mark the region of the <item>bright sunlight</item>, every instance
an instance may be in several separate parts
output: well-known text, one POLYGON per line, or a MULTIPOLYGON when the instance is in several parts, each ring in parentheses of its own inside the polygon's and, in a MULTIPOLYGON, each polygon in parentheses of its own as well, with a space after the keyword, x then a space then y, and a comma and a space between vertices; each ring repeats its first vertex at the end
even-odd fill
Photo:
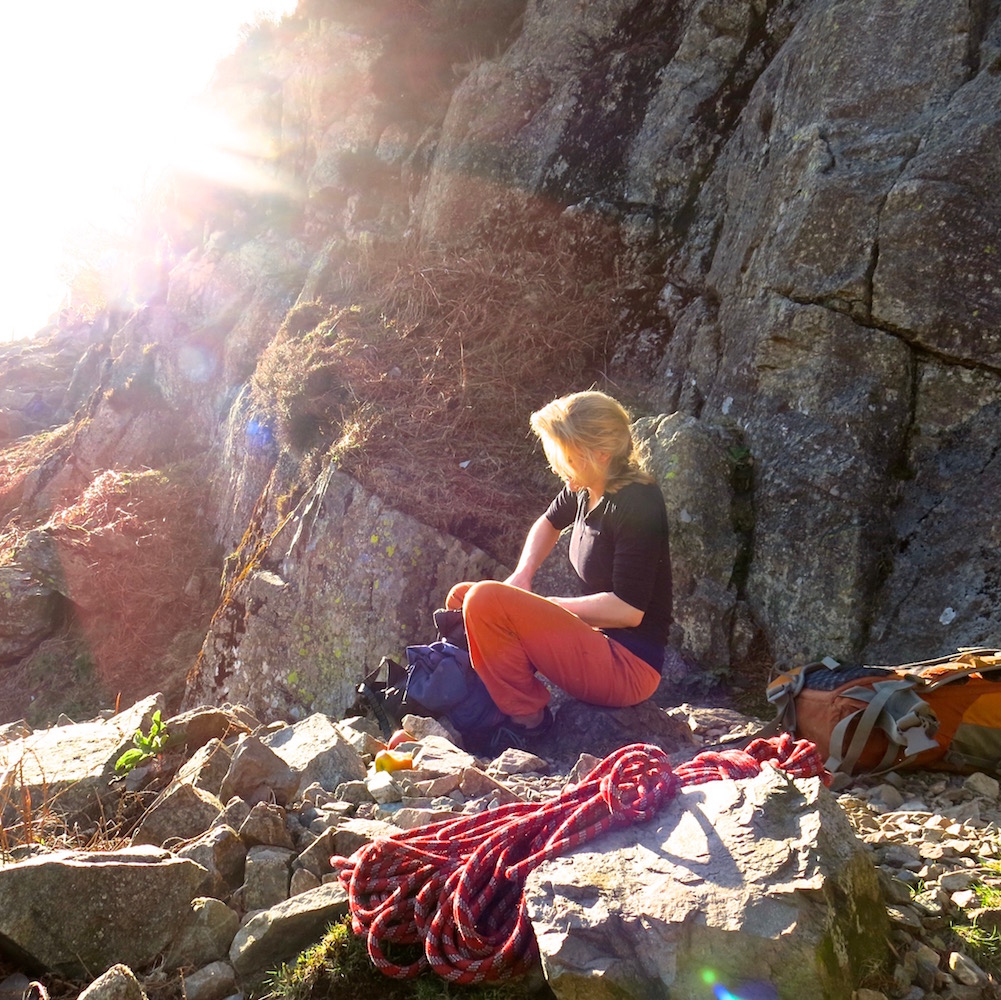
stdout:
POLYGON ((0 342, 33 335, 64 303, 72 256, 93 232, 122 232, 134 215, 137 201, 162 169, 172 165, 216 177, 229 166, 225 153, 246 147, 247 138, 231 135, 228 123, 212 120, 194 99, 204 90, 217 63, 236 48, 243 27, 293 12, 296 0, 82 0, 51 0, 43 4, 23 1, 7 10, 0 45, 0 77, 4 158, 0 170, 5 251, 0 272, 0 342))

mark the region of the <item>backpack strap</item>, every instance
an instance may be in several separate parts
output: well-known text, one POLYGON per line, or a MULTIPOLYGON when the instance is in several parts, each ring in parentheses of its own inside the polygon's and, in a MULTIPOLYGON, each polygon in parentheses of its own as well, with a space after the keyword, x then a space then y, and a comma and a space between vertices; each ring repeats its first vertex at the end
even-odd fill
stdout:
POLYGON ((792 733, 796 730, 796 720, 795 699, 802 690, 809 674, 821 668, 836 670, 842 665, 830 656, 820 660, 793 668, 780 674, 770 681, 766 690, 766 698, 777 710, 776 718, 769 728, 774 732, 786 731, 792 733))
POLYGON ((833 729, 830 740, 831 755, 825 765, 830 772, 841 770, 848 774, 852 773, 874 730, 878 728, 887 735, 888 748, 873 774, 892 768, 902 749, 905 759, 937 747, 937 743, 928 733, 937 730, 937 719, 929 706, 914 690, 915 682, 906 678, 852 688, 842 692, 843 696, 867 702, 867 706, 843 718, 833 729), (853 721, 857 723, 850 743, 845 747, 846 734, 853 721))
POLYGON ((945 655, 935 658, 895 665, 878 665, 883 669, 889 669, 899 672, 905 672, 917 668, 939 665, 957 660, 963 656, 996 656, 1001 655, 1001 651, 994 647, 959 647, 956 653, 945 655))
POLYGON ((924 690, 933 691, 941 687, 974 674, 985 675, 1001 671, 1001 662, 992 664, 980 664, 962 668, 944 675, 933 681, 924 683, 924 690))

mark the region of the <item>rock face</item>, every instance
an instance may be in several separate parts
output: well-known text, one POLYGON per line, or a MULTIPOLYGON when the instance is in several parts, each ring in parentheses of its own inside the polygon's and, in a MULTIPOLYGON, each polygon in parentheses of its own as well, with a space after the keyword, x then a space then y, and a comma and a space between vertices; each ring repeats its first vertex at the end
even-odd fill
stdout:
POLYGON ((197 669, 189 678, 187 701, 239 700, 266 715, 298 710, 304 704, 333 715, 341 714, 356 700, 356 688, 362 676, 377 667, 384 654, 400 656, 404 645, 430 641, 434 636, 433 614, 454 581, 501 576, 501 568, 483 552, 439 533, 390 507, 331 466, 317 481, 292 517, 272 536, 269 548, 281 561, 250 569, 227 595, 207 637, 197 669))
POLYGON ((885 960, 888 927, 871 859, 832 797, 817 779, 797 780, 767 768, 755 779, 716 782, 684 789, 652 822, 603 836, 599 846, 587 846, 540 866, 528 880, 527 899, 548 980, 557 997, 618 997, 697 996, 707 983, 718 983, 739 996, 753 984, 769 984, 781 1000, 811 997, 833 1000, 850 995, 862 976, 885 960))
MULTIPOLYGON (((994 315, 1001 306, 991 261, 999 221, 997 193, 981 186, 997 169, 997 151, 983 151, 997 125, 996 78, 987 68, 997 53, 997 24, 982 9, 947 1, 885 34, 878 26, 896 18, 896 0, 863 3, 647 4, 596 4, 569 32, 570 3, 527 9, 522 35, 505 55, 468 78, 455 94, 429 181, 422 222, 428 232, 459 239, 538 196, 628 204, 623 221, 671 244, 654 325, 668 334, 662 358, 653 357, 665 406, 696 417, 704 435, 737 432, 753 463, 753 552, 734 594, 713 596, 726 615, 737 596, 745 599, 778 656, 927 655, 995 633, 998 611, 987 497, 991 456, 964 458, 972 430, 979 441, 996 440, 997 377, 990 375, 994 315), (964 567, 947 604, 924 589, 926 554, 956 547, 944 538, 960 507, 978 529, 953 564, 964 567), (983 389, 949 418, 948 437, 920 419, 947 375, 983 389), (945 483, 933 470, 945 461, 965 470, 945 483)), ((676 570, 716 586, 712 562, 685 564, 678 553, 676 570)), ((681 469, 665 491, 688 490, 701 472, 681 469)), ((719 641, 685 634, 700 659, 719 641)), ((706 544, 716 549, 732 529, 706 528, 706 544)), ((739 635, 726 652, 739 655, 739 635)))
POLYGON ((250 982, 259 982, 266 972, 290 954, 296 954, 318 940, 328 925, 347 913, 347 894, 339 884, 333 883, 309 890, 294 897, 275 904, 252 917, 236 935, 231 946, 229 957, 234 968, 241 977, 250 982))
POLYGON ((61 607, 61 599, 59 594, 20 568, 0 567, 0 653, 0 664, 18 660, 35 647, 39 641, 49 634, 58 620, 61 607))
MULTIPOLYGON (((225 554, 218 608, 188 686, 188 703, 235 698, 268 715, 343 714, 364 671, 428 635, 429 613, 459 578, 502 575, 517 552, 482 552, 395 509, 409 483, 390 467, 369 491, 336 468, 350 435, 341 424, 315 451, 290 447, 275 430, 280 404, 252 392, 259 365, 293 312, 319 302, 351 309, 350 294, 378 255, 440 247, 460 255, 495 247, 527 251, 554 231, 571 240, 585 222, 606 227, 616 318, 601 355, 566 392, 608 375, 646 416, 636 425, 669 501, 676 594, 673 659, 711 678, 761 658, 908 661, 994 641, 1001 625, 1001 561, 996 510, 1001 430, 1001 288, 997 280, 1001 225, 1001 12, 985 0, 943 0, 919 9, 900 0, 627 0, 423 4, 322 0, 248 43, 220 75, 212 99, 235 120, 266 130, 272 154, 257 165, 276 180, 266 195, 181 183, 165 232, 174 250, 142 309, 55 331, 45 353, 25 347, 0 352, 0 441, 56 430, 33 471, 0 482, 0 515, 64 501, 103 468, 153 468, 198 457, 213 487, 208 519, 225 554)), ((0 661, 12 663, 53 630, 67 603, 16 574, 33 566, 5 560, 0 569, 19 597, 0 610, 0 661)), ((302 373, 302 395, 333 414, 350 407, 351 384, 313 386, 302 373)), ((374 381, 403 397, 419 387, 373 361, 367 340, 374 381)), ((523 426, 541 400, 525 397, 523 426)))

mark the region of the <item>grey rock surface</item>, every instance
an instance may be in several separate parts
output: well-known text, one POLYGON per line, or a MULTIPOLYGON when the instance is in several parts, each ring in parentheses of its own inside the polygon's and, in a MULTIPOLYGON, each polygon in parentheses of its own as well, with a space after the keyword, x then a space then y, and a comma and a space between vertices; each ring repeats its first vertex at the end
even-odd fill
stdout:
POLYGON ((192 900, 190 911, 173 940, 165 956, 165 963, 169 968, 192 967, 199 968, 227 958, 230 947, 239 929, 240 920, 236 912, 219 899, 211 897, 197 897, 192 900))
MULTIPOLYGON (((118 792, 110 783, 115 774, 114 767, 119 756, 131 745, 132 737, 138 728, 148 733, 152 714, 163 707, 162 695, 157 694, 144 699, 111 718, 35 731, 23 737, 0 744, 0 785, 25 790, 36 810, 45 807, 70 821, 82 815, 98 816, 102 803, 115 798, 118 792)), ((15 823, 20 794, 7 802, 3 817, 5 827, 15 823)))
POLYGON ((56 627, 62 600, 58 592, 36 578, 24 568, 13 566, 0 566, 0 656, 0 663, 15 661, 26 655, 56 627))
POLYGON ((220 789, 220 798, 228 803, 235 795, 252 804, 267 800, 271 794, 280 805, 291 800, 299 785, 299 775, 257 736, 243 735, 238 740, 233 752, 231 763, 220 789))
POLYGON ((299 777, 298 794, 316 781, 326 790, 333 790, 339 783, 365 778, 365 766, 356 750, 349 744, 333 719, 315 711, 302 721, 269 734, 262 739, 263 743, 277 754, 299 777))
POLYGON ((187 1000, 218 1000, 238 994, 235 972, 227 962, 216 961, 197 970, 184 978, 184 989, 187 1000))
POLYGON ((345 890, 338 884, 330 883, 300 894, 255 915, 243 925, 234 940, 230 950, 230 961, 241 983, 258 983, 266 971, 292 959, 305 947, 319 940, 328 924, 347 913, 347 898, 345 890))
POLYGON ((378 665, 383 655, 398 653, 406 644, 433 639, 432 613, 442 603, 449 587, 459 580, 506 575, 494 560, 468 544, 441 534, 397 511, 331 465, 315 482, 297 517, 270 541, 282 553, 280 565, 248 575, 206 639, 197 675, 190 676, 186 703, 223 698, 239 700, 266 715, 286 706, 308 704, 313 711, 342 716, 356 699, 359 679, 378 665))
POLYGON ((248 911, 265 910, 288 899, 291 873, 291 864, 296 852, 290 848, 258 845, 250 847, 247 853, 243 891, 243 904, 248 911))
POLYGON ((247 848, 234 829, 226 823, 219 823, 202 835, 175 849, 176 855, 192 860, 207 870, 207 881, 204 891, 224 899, 243 882, 247 848))
POLYGON ((177 928, 186 917, 205 876, 205 870, 190 860, 178 858, 157 848, 136 847, 113 852, 60 851, 43 854, 19 863, 0 866, 0 895, 5 901, 0 917, 0 936, 38 966, 71 978, 81 978, 120 963, 135 969, 145 967, 167 948, 177 928), (64 899, 68 886, 73 886, 73 905, 56 905, 56 901, 64 899), (38 919, 40 902, 44 906, 45 920, 38 919))
POLYGON ((141 821, 132 838, 133 844, 153 844, 161 847, 168 843, 194 839, 206 832, 223 812, 223 804, 218 797, 187 781, 174 781, 163 791, 144 813, 141 821))
POLYGON ((526 900, 549 983, 557 996, 695 996, 705 987, 704 970, 711 970, 717 982, 739 996, 752 983, 768 983, 782 1000, 795 1000, 807 996, 835 1000, 848 996, 873 964, 885 958, 888 930, 872 859, 819 779, 795 780, 768 767, 756 778, 686 787, 650 822, 609 833, 563 857, 543 863, 529 878, 526 900))
POLYGON ((92 982, 79 996, 85 1000, 146 1000, 146 993, 141 984, 129 967, 123 964, 116 964, 92 982))

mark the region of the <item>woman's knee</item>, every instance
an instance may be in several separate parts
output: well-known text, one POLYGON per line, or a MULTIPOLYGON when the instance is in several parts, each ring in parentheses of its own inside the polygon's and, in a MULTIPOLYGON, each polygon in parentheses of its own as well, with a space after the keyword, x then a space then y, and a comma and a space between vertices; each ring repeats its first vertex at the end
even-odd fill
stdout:
POLYGON ((504 604, 505 592, 513 589, 508 585, 498 581, 486 580, 472 583, 465 592, 462 605, 464 615, 480 619, 491 616, 497 612, 504 604))
POLYGON ((471 582, 461 582, 454 585, 449 591, 446 597, 445 604, 445 608, 449 610, 460 610, 463 608, 465 597, 468 591, 473 585, 471 582))

